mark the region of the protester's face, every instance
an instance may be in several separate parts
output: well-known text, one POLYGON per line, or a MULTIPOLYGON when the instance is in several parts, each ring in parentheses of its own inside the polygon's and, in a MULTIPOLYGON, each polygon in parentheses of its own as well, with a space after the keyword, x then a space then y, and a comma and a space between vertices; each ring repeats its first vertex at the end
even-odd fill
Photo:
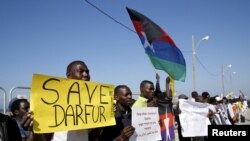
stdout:
POLYGON ((153 98, 153 94, 155 89, 154 90, 154 85, 149 83, 146 83, 143 88, 142 92, 144 97, 148 99, 152 99, 153 98))
POLYGON ((126 88, 120 88, 119 93, 120 94, 117 94, 116 98, 117 102, 121 104, 121 105, 128 106, 131 104, 132 100, 132 93, 130 89, 126 88))
POLYGON ((29 106, 30 107, 28 102, 21 102, 20 105, 19 112, 18 110, 18 115, 19 117, 23 117, 29 110, 29 106))
POLYGON ((90 79, 89 70, 87 66, 83 63, 78 63, 74 65, 73 65, 70 71, 70 73, 68 77, 68 78, 80 80, 89 81, 90 79))
POLYGON ((196 102, 205 103, 205 101, 202 96, 197 96, 195 99, 196 102))

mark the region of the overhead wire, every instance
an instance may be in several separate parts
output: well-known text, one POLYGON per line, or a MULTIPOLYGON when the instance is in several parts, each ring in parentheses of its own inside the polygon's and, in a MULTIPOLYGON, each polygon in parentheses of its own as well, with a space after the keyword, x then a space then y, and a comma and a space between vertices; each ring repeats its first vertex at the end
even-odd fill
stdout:
POLYGON ((134 33, 137 33, 135 31, 124 24, 120 22, 111 16, 107 13, 105 12, 95 5, 87 0, 85 0, 85 1, 97 10, 112 20, 118 24, 129 30, 134 33))
MULTIPOLYGON (((106 12, 101 9, 92 3, 87 0, 84 1, 86 2, 91 6, 97 10, 110 19, 116 23, 120 25, 130 31, 136 34, 136 32, 132 29, 119 21, 114 18, 106 12)), ((198 62, 206 72, 213 76, 218 76, 221 74, 216 74, 212 73, 209 71, 208 70, 205 66, 200 60, 196 54, 196 60, 197 58, 198 62)), ((187 53, 192 53, 192 51, 183 51, 183 50, 180 52, 187 53)))
POLYGON ((221 74, 219 73, 215 74, 210 72, 200 60, 198 56, 196 55, 195 55, 198 62, 207 73, 213 76, 219 76, 221 74))
MULTIPOLYGON (((116 23, 127 29, 132 32, 137 34, 135 31, 124 24, 114 18, 106 12, 101 9, 92 3, 87 0, 84 1, 86 2, 94 8, 103 14, 116 23)), ((192 51, 185 51, 181 50, 181 52, 186 53, 192 53, 192 51)))

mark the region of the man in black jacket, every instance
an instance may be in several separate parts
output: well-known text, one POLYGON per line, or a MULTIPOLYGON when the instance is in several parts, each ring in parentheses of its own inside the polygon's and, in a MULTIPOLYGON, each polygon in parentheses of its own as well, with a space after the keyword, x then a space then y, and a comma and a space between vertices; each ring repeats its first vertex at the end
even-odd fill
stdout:
POLYGON ((115 100, 117 101, 115 105, 115 109, 116 109, 115 113, 116 125, 112 126, 103 127, 102 129, 102 133, 99 138, 99 141, 127 141, 131 137, 134 132, 135 128, 131 126, 131 110, 130 105, 132 101, 132 93, 129 87, 125 85, 119 85, 115 88, 114 92, 115 100))
POLYGON ((1 113, 0 114, 0 141, 22 141, 22 140, 18 126, 15 120, 14 120, 10 117, 1 113))

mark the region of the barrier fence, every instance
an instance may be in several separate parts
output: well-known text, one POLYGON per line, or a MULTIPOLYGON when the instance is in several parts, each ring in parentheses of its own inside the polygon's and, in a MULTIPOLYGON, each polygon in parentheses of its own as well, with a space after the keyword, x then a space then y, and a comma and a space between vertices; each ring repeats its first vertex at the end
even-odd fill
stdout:
MULTIPOLYGON (((16 94, 16 97, 21 96, 25 96, 29 95, 29 93, 23 94, 23 92, 22 92, 18 94, 15 93, 17 90, 21 91, 26 90, 30 90, 30 87, 22 86, 16 86, 18 87, 14 87, 10 89, 9 93, 7 93, 7 91, 2 87, 0 87, 0 94, 3 94, 3 100, 2 98, 3 102, 2 106, 4 107, 0 107, 0 109, 3 109, 3 113, 5 113, 7 110, 8 105, 12 98, 14 98, 15 94, 16 94)), ((28 98, 27 96, 26 98, 28 98)))

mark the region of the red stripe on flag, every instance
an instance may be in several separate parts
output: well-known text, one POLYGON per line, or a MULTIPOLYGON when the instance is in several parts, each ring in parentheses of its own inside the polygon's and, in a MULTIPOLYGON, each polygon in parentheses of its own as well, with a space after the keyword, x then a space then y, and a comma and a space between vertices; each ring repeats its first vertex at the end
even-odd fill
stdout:
POLYGON ((165 35, 155 40, 170 42, 169 43, 171 44, 176 47, 177 47, 175 43, 172 39, 165 31, 161 29, 161 32, 165 35))
POLYGON ((133 20, 132 22, 138 35, 141 36, 142 36, 142 31, 143 31, 141 22, 139 21, 137 21, 133 20))

